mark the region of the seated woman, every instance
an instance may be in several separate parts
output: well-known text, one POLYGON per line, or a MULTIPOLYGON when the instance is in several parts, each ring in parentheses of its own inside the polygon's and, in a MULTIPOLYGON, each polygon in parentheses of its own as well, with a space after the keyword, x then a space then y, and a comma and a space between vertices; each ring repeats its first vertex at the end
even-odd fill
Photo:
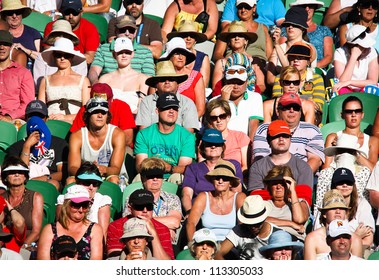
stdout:
POLYGON ((191 254, 196 260, 214 260, 215 255, 220 248, 220 246, 217 240, 216 236, 213 231, 207 228, 203 228, 198 230, 194 233, 193 238, 188 244, 188 247, 191 254))
POLYGON ((213 91, 212 96, 220 95, 221 91, 224 74, 231 65, 242 65, 247 69, 248 75, 248 89, 251 91, 255 91, 260 93, 264 92, 266 88, 264 75, 262 71, 257 65, 253 63, 253 57, 246 51, 249 45, 253 43, 257 40, 257 35, 253 32, 248 31, 242 22, 234 21, 229 26, 228 31, 219 34, 218 39, 228 44, 231 50, 231 53, 224 57, 216 61, 213 73, 212 84, 213 91))
POLYGON ((333 92, 340 94, 351 92, 363 92, 366 85, 374 85, 378 83, 379 68, 378 63, 378 56, 376 51, 373 47, 376 41, 366 32, 367 28, 364 26, 356 24, 349 28, 346 34, 346 43, 341 47, 336 49, 334 55, 334 66, 335 76, 338 80, 333 87, 333 92))
POLYGON ((206 35, 197 31, 197 27, 195 22, 188 20, 184 20, 179 27, 178 31, 174 31, 166 35, 169 41, 170 40, 175 37, 180 37, 184 39, 186 44, 186 48, 194 53, 196 57, 195 61, 191 62, 185 67, 199 72, 202 74, 205 88, 208 88, 209 84, 210 76, 210 60, 209 56, 205 53, 194 48, 197 43, 201 43, 207 40, 206 35))
POLYGON ((64 196, 64 201, 62 207, 61 213, 57 221, 51 224, 47 224, 43 229, 38 243, 37 258, 39 260, 48 260, 53 259, 53 243, 60 235, 68 235, 73 237, 77 243, 78 253, 78 260, 103 260, 103 233, 101 226, 88 220, 87 216, 91 201, 88 190, 84 186, 76 185, 71 185, 64 196))
POLYGON ((310 207, 306 200, 299 198, 295 189, 296 183, 293 177, 290 167, 283 165, 279 165, 272 168, 268 173, 264 179, 264 184, 272 198, 268 201, 272 207, 269 217, 265 220, 281 228, 291 234, 295 239, 304 241, 306 234, 306 223, 310 216, 310 207))
MULTIPOLYGON (((1 179, 3 183, 7 188, 6 192, 2 194, 3 198, 9 203, 8 207, 14 208, 19 213, 23 216, 26 226, 26 237, 24 241, 23 248, 26 248, 39 240, 41 229, 42 229, 44 200, 42 195, 38 192, 32 191, 26 188, 26 183, 29 178, 29 170, 27 165, 18 157, 11 156, 5 159, 1 168, 1 179)), ((12 217, 11 215, 7 215, 4 222, 7 227, 11 227, 12 217)))
POLYGON ((118 67, 116 71, 105 74, 100 77, 99 82, 108 84, 112 88, 113 94, 113 98, 121 100, 128 104, 133 114, 137 114, 139 104, 143 97, 147 95, 148 91, 148 87, 145 83, 148 76, 139 72, 138 72, 131 68, 131 61, 134 55, 134 50, 133 45, 130 39, 125 37, 115 39, 114 45, 113 56, 117 60, 118 67))
MULTIPOLYGON (((264 123, 270 123, 270 122, 278 119, 278 115, 277 110, 279 102, 281 98, 285 99, 287 95, 296 95, 296 99, 301 103, 301 108, 297 108, 302 110, 302 118, 306 122, 313 124, 315 123, 315 117, 314 102, 305 99, 301 99, 301 96, 299 92, 301 80, 301 75, 297 68, 293 66, 287 66, 282 69, 279 77, 278 82, 282 90, 282 94, 271 99, 263 101, 264 123)), ((293 110, 297 109, 294 106, 293 110)))
MULTIPOLYGON (((300 77, 299 92, 301 99, 312 101, 314 105, 314 109, 316 113, 319 117, 318 121, 321 122, 322 109, 325 102, 325 88, 324 81, 321 75, 317 74, 313 70, 310 66, 310 62, 314 56, 312 49, 309 45, 303 42, 295 42, 286 53, 290 66, 294 66, 300 73, 300 77)), ((282 95, 283 87, 279 81, 280 77, 276 76, 273 88, 272 96, 275 97, 282 95)), ((319 123, 314 123, 317 125, 319 123)))
MULTIPOLYGON (((183 181, 181 198, 184 212, 188 214, 190 212, 193 203, 196 198, 201 192, 214 190, 214 185, 205 178, 206 174, 214 169, 220 159, 225 158, 224 154, 226 145, 221 133, 221 132, 215 129, 209 128, 204 131, 198 150, 200 154, 201 161, 191 164, 186 168, 183 181)), ((235 160, 230 160, 236 168, 236 175, 243 183, 243 176, 240 164, 235 160)), ((240 183, 238 186, 232 188, 232 192, 242 192, 242 187, 240 183)))
POLYGON ((231 192, 231 188, 238 186, 240 183, 240 179, 236 175, 235 167, 232 163, 224 160, 219 160, 214 169, 205 175, 208 180, 214 184, 214 190, 200 193, 196 198, 188 218, 186 226, 187 240, 192 240, 197 227, 201 221, 201 227, 211 229, 216 235, 217 241, 223 241, 228 233, 237 223, 237 210, 241 207, 246 196, 243 192, 231 192))
POLYGON ((173 37, 166 45, 166 51, 159 59, 159 61, 169 60, 173 63, 175 70, 177 74, 184 74, 188 75, 187 80, 182 83, 180 83, 177 92, 191 99, 195 103, 198 114, 199 119, 202 117, 205 111, 205 86, 203 78, 201 72, 197 71, 193 69, 187 68, 187 65, 193 62, 196 58, 195 54, 191 51, 187 49, 186 44, 183 38, 177 37, 173 37))
POLYGON ((46 103, 48 107, 49 120, 50 119, 60 120, 72 123, 79 109, 89 100, 90 92, 90 82, 86 76, 80 75, 72 70, 71 66, 81 64, 85 59, 84 55, 79 52, 74 50, 74 46, 72 41, 66 38, 59 38, 55 41, 54 46, 42 52, 42 57, 49 66, 55 66, 59 68, 54 74, 44 77, 41 81, 38 95, 38 99, 46 103))
MULTIPOLYGON (((143 188, 153 193, 154 201, 153 218, 166 226, 170 229, 171 236, 171 240, 175 241, 177 237, 176 234, 177 229, 181 226, 182 212, 181 203, 179 197, 175 194, 169 193, 162 190, 163 180, 163 176, 165 173, 165 162, 161 159, 154 157, 144 159, 141 163, 140 171, 143 188)), ((129 207, 126 207, 124 211, 123 216, 131 215, 129 207)), ((125 204, 127 206, 129 199, 126 199, 125 204)))
MULTIPOLYGON (((106 239, 106 235, 111 216, 111 212, 110 207, 112 203, 112 199, 108 195, 104 195, 98 192, 99 188, 103 181, 100 173, 96 165, 93 163, 87 161, 82 163, 77 172, 75 176, 75 183, 79 185, 84 186, 88 191, 91 199, 91 203, 87 218, 90 221, 98 224, 102 227, 104 236, 106 239)), ((59 218, 64 200, 64 195, 59 195, 57 199, 56 217, 59 218)))

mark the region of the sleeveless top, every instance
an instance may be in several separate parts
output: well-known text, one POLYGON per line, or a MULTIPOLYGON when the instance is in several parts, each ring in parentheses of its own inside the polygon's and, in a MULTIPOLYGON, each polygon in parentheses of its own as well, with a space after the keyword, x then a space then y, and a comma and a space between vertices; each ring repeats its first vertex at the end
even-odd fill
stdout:
MULTIPOLYGON (((91 236, 90 236, 93 226, 95 223, 91 222, 86 231, 80 240, 80 241, 76 243, 78 252, 78 260, 90 260, 90 257, 91 253, 90 248, 91 236)), ((51 225, 54 236, 52 242, 52 243, 58 238, 57 231, 56 222, 55 222, 51 224, 51 225)), ((51 255, 53 255, 53 249, 51 246, 51 255)))
POLYGON ((177 31, 179 28, 183 20, 188 20, 194 22, 198 29, 197 32, 203 33, 202 30, 204 25, 194 21, 197 18, 198 14, 194 14, 183 11, 182 11, 180 6, 177 0, 174 0, 174 1, 177 5, 179 11, 180 12, 176 15, 174 24, 173 29, 177 31))
MULTIPOLYGON (((370 136, 364 133, 363 132, 364 138, 364 140, 362 146, 361 146, 357 149, 362 152, 368 157, 369 155, 369 142, 370 136)), ((343 134, 342 130, 337 132, 336 131, 337 137, 339 137, 343 134)))
POLYGON ((204 58, 208 55, 206 54, 205 53, 200 51, 196 51, 196 56, 195 63, 193 69, 195 71, 201 72, 200 71, 204 58))
MULTIPOLYGON (((25 188, 24 195, 22 203, 17 206, 14 207, 23 217, 25 219, 26 227, 27 227, 26 236, 28 236, 32 230, 32 220, 33 200, 35 191, 31 191, 31 190, 25 188)), ((10 216, 11 215, 7 215, 7 219, 6 219, 5 223, 8 228, 12 227, 10 216)), ((3 196, 5 199, 9 201, 9 193, 5 192, 3 196)))
POLYGON ((46 86, 46 102, 48 109, 48 115, 55 114, 63 114, 67 115, 70 114, 76 114, 82 106, 82 87, 85 76, 82 74, 79 85, 57 86, 50 86, 49 81, 49 76, 45 76, 46 86))
POLYGON ((113 88, 112 87, 113 93, 113 98, 116 99, 123 101, 129 105, 131 110, 133 114, 136 114, 137 112, 139 100, 139 97, 136 91, 122 91, 121 89, 113 88))
POLYGON ((234 194, 234 198, 233 207, 230 213, 225 215, 220 215, 212 213, 210 207, 209 193, 205 191, 206 197, 206 206, 203 213, 201 217, 202 225, 204 227, 212 230, 215 234, 218 241, 223 241, 230 230, 237 224, 236 201, 237 193, 234 194))
POLYGON ((195 88, 197 83, 202 76, 203 75, 199 72, 194 70, 192 70, 186 81, 185 81, 179 85, 177 92, 189 98, 195 103, 196 97, 195 92, 195 88))
MULTIPOLYGON (((107 134, 101 147, 97 150, 93 149, 90 144, 88 137, 88 131, 87 127, 81 127, 82 136, 82 140, 81 157, 82 161, 91 161, 89 162, 97 161, 99 165, 103 165, 108 166, 113 152, 112 140, 112 136, 116 126, 112 125, 113 124, 108 124, 108 129, 107 134)), ((120 174, 124 174, 128 178, 124 163, 122 163, 120 174)))

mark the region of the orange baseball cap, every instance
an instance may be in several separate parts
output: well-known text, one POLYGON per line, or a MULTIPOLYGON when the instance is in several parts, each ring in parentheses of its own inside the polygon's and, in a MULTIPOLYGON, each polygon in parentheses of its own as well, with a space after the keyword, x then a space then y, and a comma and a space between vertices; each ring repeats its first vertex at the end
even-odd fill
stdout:
POLYGON ((282 134, 290 135, 291 137, 291 132, 289 127, 287 123, 285 121, 281 120, 276 120, 274 121, 273 121, 269 124, 267 134, 268 135, 271 137, 273 137, 282 134))

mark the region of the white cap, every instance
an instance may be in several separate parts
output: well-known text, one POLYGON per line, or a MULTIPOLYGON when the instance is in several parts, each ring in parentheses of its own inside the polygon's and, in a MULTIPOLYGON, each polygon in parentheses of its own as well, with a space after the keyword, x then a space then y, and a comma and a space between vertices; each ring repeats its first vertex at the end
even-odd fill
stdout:
POLYGON ((351 231, 349 228, 348 221, 346 220, 341 220, 335 219, 337 220, 333 220, 328 226, 327 231, 327 236, 333 237, 337 237, 344 234, 352 235, 351 231))
POLYGON ((131 52, 135 51, 134 50, 133 45, 130 39, 126 37, 121 37, 123 38, 118 38, 115 40, 114 49, 115 52, 119 52, 123 50, 127 50, 131 52))
POLYGON ((254 7, 252 6, 256 5, 256 0, 237 0, 236 2, 236 6, 237 6, 242 3, 246 3, 247 4, 251 7, 254 7))
POLYGON ((366 32, 367 28, 367 27, 360 25, 356 24, 349 28, 346 34, 346 38, 347 42, 352 44, 356 44, 364 48, 369 48, 375 45, 375 40, 366 32))
POLYGON ((87 201, 91 201, 88 190, 83 186, 81 185, 72 185, 67 189, 67 193, 64 196, 64 200, 68 199, 74 202, 75 203, 79 203, 87 201))
POLYGON ((225 75, 225 79, 228 80, 237 79, 242 81, 246 81, 248 77, 247 74, 246 68, 244 66, 240 65, 232 65, 226 70, 225 75), (245 70, 240 72, 242 72, 243 73, 238 73, 238 70, 245 70), (232 71, 230 71, 228 70, 232 70, 232 71), (235 71, 233 71, 233 70, 237 70, 235 71), (233 72, 235 73, 230 73, 233 72))
POLYGON ((193 240, 197 243, 201 243, 207 241, 211 242, 215 245, 213 246, 217 246, 217 239, 215 233, 211 230, 207 228, 203 228, 196 231, 193 236, 193 240))

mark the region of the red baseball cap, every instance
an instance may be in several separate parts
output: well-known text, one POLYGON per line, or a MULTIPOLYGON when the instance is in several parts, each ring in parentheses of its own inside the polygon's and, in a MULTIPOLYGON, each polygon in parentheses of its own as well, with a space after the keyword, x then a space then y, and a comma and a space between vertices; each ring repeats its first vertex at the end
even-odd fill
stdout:
POLYGON ((299 95, 294 93, 288 93, 284 94, 280 97, 279 102, 280 105, 285 106, 292 104, 297 104, 301 106, 301 100, 299 95))
POLYGON ((285 121, 281 120, 275 120, 270 123, 268 127, 267 135, 273 137, 282 134, 286 134, 291 136, 291 132, 289 127, 287 123, 285 121))
POLYGON ((102 97, 99 95, 106 94, 107 96, 107 100, 108 102, 112 100, 113 98, 113 93, 112 89, 108 84, 104 83, 97 83, 93 85, 92 84, 90 95, 91 99, 96 93, 96 95, 102 97))

